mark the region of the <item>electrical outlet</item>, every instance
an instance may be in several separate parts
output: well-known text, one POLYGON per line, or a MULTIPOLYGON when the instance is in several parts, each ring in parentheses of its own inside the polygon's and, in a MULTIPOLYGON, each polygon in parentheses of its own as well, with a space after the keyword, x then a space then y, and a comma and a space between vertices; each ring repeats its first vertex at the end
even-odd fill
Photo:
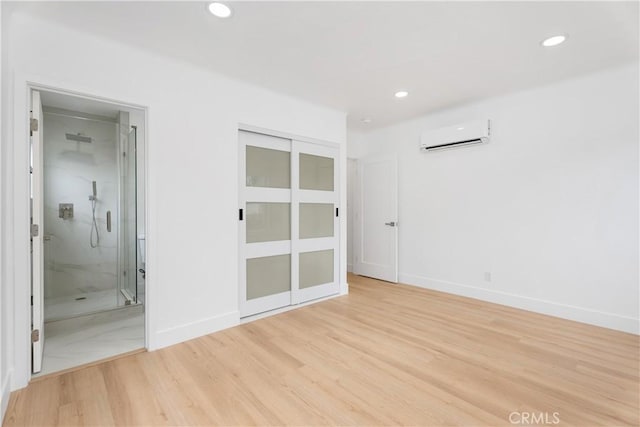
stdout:
POLYGON ((485 272, 484 275, 484 280, 488 282, 491 282, 491 272, 485 272))

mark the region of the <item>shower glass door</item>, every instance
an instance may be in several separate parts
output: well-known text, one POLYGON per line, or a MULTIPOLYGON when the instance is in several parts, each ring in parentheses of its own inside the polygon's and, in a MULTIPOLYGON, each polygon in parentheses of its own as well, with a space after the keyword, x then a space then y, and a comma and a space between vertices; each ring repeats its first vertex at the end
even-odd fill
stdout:
MULTIPOLYGON (((137 156, 136 146, 137 128, 128 126, 128 116, 125 123, 121 123, 121 197, 119 218, 121 223, 120 264, 121 269, 120 282, 121 295, 124 299, 123 304, 128 305, 138 303, 137 274, 137 202, 136 194, 137 186, 136 175, 137 156)), ((126 120, 121 117, 121 122, 126 120)))
POLYGON ((41 194, 44 211, 43 225, 44 257, 44 305, 45 321, 64 319, 116 308, 118 304, 118 250, 120 229, 117 218, 119 200, 118 145, 118 126, 115 118, 95 116, 84 113, 45 106, 42 125, 43 139, 43 190, 41 194))

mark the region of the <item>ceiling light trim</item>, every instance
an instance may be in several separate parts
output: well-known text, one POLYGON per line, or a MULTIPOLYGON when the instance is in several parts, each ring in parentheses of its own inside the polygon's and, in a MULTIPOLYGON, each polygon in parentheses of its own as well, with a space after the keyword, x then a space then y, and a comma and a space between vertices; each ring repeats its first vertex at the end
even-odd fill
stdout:
POLYGON ((562 44, 566 42, 568 38, 568 34, 564 33, 547 37, 540 42, 541 46, 546 47, 554 47, 562 44))
POLYGON ((207 4, 207 10, 213 15, 219 18, 223 19, 230 18, 233 14, 231 7, 224 3, 220 2, 212 2, 207 4))

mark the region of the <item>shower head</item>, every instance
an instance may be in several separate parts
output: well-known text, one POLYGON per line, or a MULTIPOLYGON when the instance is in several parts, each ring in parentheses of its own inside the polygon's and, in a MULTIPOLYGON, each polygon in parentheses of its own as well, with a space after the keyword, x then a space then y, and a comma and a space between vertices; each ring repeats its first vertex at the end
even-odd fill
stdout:
POLYGON ((69 140, 80 142, 90 143, 92 142, 92 138, 91 137, 83 136, 79 134, 74 134, 66 133, 66 139, 69 140))

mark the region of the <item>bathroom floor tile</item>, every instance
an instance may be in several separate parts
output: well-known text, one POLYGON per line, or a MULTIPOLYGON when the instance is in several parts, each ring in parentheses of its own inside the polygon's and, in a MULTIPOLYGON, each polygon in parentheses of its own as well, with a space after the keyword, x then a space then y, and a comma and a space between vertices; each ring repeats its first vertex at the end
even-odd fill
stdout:
POLYGON ((132 351, 144 347, 144 315, 142 306, 134 306, 103 313, 71 319, 46 323, 44 330, 44 354, 42 371, 34 376, 40 376, 132 351))

